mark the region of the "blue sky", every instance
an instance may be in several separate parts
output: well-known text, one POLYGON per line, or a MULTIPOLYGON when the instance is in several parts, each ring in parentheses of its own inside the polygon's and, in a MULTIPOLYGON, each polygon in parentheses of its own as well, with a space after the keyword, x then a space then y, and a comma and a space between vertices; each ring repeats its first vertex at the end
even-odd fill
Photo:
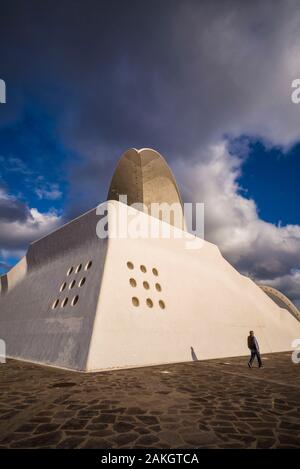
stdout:
POLYGON ((300 166, 300 144, 296 144, 289 151, 284 151, 279 148, 267 148, 262 141, 255 141, 250 144, 250 150, 249 155, 244 164, 242 175, 239 180, 240 185, 244 190, 242 192, 244 196, 254 199, 257 205, 260 217, 264 220, 272 223, 285 225, 290 224, 300 224, 300 210, 299 206, 300 196, 300 186, 299 182, 300 166))
POLYGON ((118 0, 112 2, 69 0, 59 2, 30 0, 3 0, 1 4, 0 31, 0 77, 7 82, 7 104, 0 104, 0 268, 3 273, 24 254, 29 243, 104 200, 114 168, 121 154, 128 148, 153 147, 164 155, 174 172, 185 200, 206 203, 206 238, 218 244, 224 256, 243 273, 282 289, 300 304, 300 217, 298 208, 300 156, 300 105, 291 103, 291 82, 300 76, 299 49, 300 8, 297 1, 262 2, 171 0, 145 2, 118 0))
POLYGON ((52 207, 61 210, 64 205, 67 188, 67 181, 65 173, 65 167, 70 154, 58 137, 55 126, 56 126, 55 115, 50 115, 38 105, 28 102, 23 112, 16 121, 0 128, 1 152, 0 150, 1 173, 0 182, 13 194, 18 194, 18 198, 27 202, 43 212, 48 210, 52 207))

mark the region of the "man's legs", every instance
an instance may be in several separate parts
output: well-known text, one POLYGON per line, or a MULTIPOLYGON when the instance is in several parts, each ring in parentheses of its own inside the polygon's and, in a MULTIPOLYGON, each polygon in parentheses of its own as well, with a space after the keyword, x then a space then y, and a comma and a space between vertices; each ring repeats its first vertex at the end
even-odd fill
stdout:
POLYGON ((262 367, 263 366, 262 361, 260 356, 260 352, 258 351, 256 351, 256 356, 258 361, 259 367, 262 367))
POLYGON ((255 350, 251 350, 251 355, 250 359, 248 363, 248 365, 251 369, 254 360, 255 358, 256 352, 255 350))

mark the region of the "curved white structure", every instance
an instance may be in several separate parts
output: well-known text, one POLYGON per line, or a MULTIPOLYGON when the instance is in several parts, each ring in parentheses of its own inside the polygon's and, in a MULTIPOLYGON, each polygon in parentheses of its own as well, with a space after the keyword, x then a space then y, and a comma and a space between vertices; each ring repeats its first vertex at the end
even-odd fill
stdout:
MULTIPOLYGON (((285 308, 280 307, 251 280, 239 274, 222 256, 217 246, 204 241, 199 243, 200 249, 186 249, 186 242, 195 239, 192 235, 159 219, 114 200, 110 200, 99 207, 108 210, 108 237, 100 240, 96 233, 100 218, 99 210, 93 209, 31 245, 25 258, 1 279, 0 316, 0 339, 5 339, 8 356, 39 363, 83 371, 94 371, 192 360, 225 357, 248 354, 246 339, 250 329, 255 331, 263 353, 290 350, 292 341, 300 336, 300 322, 285 308), (169 228, 171 236, 168 240, 162 237, 135 238, 131 237, 116 238, 115 234, 123 223, 133 221, 142 225, 150 222, 159 230, 169 228)), ((168 193, 180 200, 176 185, 166 169, 168 193)), ((123 186, 116 184, 122 167, 128 167, 125 160, 115 174, 111 188, 126 188, 126 178, 123 186)), ((153 170, 151 181, 153 192, 160 201, 163 195, 157 195, 155 188, 156 171, 153 170)), ((146 167, 154 152, 143 149, 146 167)), ((136 158, 139 166, 141 157, 131 152, 129 159, 136 158)), ((155 156, 155 165, 161 166, 161 159, 155 156)), ((143 185, 149 179, 142 175, 143 185)))
POLYGON ((273 287, 266 285, 258 284, 263 291, 280 307, 288 310, 296 319, 300 321, 300 313, 298 309, 293 303, 290 299, 281 292, 273 287))
POLYGON ((181 198, 177 184, 171 170, 162 156, 154 150, 147 148, 139 150, 133 149, 127 150, 121 157, 113 175, 107 198, 109 200, 119 200, 120 196, 127 195, 127 204, 131 206, 135 204, 138 209, 158 217, 158 218, 171 224, 176 227, 184 229, 185 225, 181 198), (176 216, 172 217, 167 216, 162 212, 155 215, 151 209, 151 204, 161 204, 163 203, 168 204, 176 209, 176 216))

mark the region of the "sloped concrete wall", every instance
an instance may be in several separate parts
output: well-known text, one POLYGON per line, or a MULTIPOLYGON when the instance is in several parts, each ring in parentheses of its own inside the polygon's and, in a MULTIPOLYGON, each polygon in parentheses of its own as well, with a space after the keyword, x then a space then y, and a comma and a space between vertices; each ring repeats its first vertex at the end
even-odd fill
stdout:
POLYGON ((41 363, 80 370, 86 369, 86 362, 106 255, 107 245, 106 240, 99 240, 96 235, 96 225, 99 219, 94 209, 30 246, 26 257, 7 275, 8 289, 0 298, 0 338, 5 340, 8 356, 41 363), (77 302, 73 306, 72 301, 77 297, 77 302), (76 272, 77 266, 81 266, 80 271, 76 272), (67 304, 62 306, 67 297, 67 304), (68 275, 71 268, 72 272, 68 275))
MULTIPOLYGON (((300 324, 287 310, 279 308, 253 281, 241 275, 224 259, 215 245, 205 242, 200 250, 186 250, 185 239, 128 239, 124 240, 110 239, 107 256, 87 366, 90 371, 103 369, 186 361, 192 360, 192 356, 202 359, 236 356, 248 354, 247 341, 249 330, 255 330, 262 352, 273 352, 290 350, 292 340, 300 336, 300 324), (132 298, 137 298, 139 306, 133 305, 132 298), (127 268, 128 261, 133 265, 133 269, 127 268), (161 291, 157 291, 155 284, 160 284, 161 291), (163 301, 165 308, 161 308, 158 301, 163 301), (149 290, 144 287, 143 282, 148 282, 149 290), (154 275, 152 269, 156 269, 159 275, 154 275)), ((118 209, 132 214, 133 209, 117 202, 112 202, 118 209)), ((149 215, 136 211, 135 215, 141 219, 149 215)), ((110 220, 110 230, 114 232, 114 219, 110 220)), ((152 223, 162 224, 159 220, 153 218, 152 223)))

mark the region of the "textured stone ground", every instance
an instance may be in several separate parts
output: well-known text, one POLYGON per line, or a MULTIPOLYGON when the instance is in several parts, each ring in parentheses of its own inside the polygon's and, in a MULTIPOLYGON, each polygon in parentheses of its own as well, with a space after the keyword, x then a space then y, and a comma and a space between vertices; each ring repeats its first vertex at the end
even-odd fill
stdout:
POLYGON ((265 368, 248 370, 245 358, 237 358, 177 364, 92 374, 82 374, 34 365, 11 360, 0 366, 0 448, 208 448, 300 448, 300 365, 292 365, 290 353, 265 355, 265 368))

